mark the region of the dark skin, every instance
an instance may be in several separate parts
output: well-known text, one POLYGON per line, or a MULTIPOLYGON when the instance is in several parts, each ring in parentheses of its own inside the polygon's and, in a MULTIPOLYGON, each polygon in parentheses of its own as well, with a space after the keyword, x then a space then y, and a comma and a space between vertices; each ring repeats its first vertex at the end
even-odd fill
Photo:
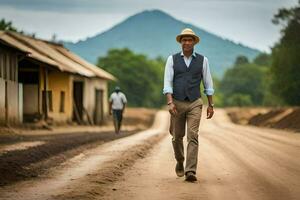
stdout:
MULTIPOLYGON (((190 57, 193 53, 194 47, 195 43, 196 45, 195 38, 191 36, 183 36, 181 39, 181 45, 183 54, 187 57, 190 57)), ((169 111, 172 115, 176 115, 178 113, 175 105, 173 102, 173 98, 171 93, 170 95, 169 93, 165 96, 167 96, 167 103, 172 102, 168 106, 169 111)), ((213 117, 214 111, 213 107, 209 105, 213 104, 213 99, 212 95, 207 95, 208 102, 207 115, 207 119, 211 119, 213 117)))

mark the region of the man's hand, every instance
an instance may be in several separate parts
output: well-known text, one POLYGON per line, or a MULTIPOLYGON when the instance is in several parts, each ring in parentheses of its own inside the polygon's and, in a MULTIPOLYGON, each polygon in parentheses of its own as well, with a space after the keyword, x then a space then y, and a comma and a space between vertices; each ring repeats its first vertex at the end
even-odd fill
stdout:
POLYGON ((169 111, 171 115, 176 115, 177 114, 177 110, 175 104, 174 103, 170 103, 168 106, 169 111))
POLYGON ((211 119, 213 117, 214 111, 212 106, 208 106, 207 111, 207 119, 211 119))

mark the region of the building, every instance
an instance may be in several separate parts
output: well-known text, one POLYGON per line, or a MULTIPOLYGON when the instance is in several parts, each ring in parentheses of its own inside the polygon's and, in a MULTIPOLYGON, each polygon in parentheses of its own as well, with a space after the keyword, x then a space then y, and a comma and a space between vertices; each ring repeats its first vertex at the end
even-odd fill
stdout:
POLYGON ((81 124, 101 124, 108 113, 108 96, 107 85, 108 81, 116 80, 115 77, 98 67, 86 61, 59 44, 34 38, 17 33, 0 31, 0 42, 1 46, 0 57, 0 69, 6 69, 1 71, 0 77, 0 93, 1 97, 0 102, 0 108, 5 114, 0 115, 0 123, 5 124, 28 122, 43 120, 50 122, 61 123, 76 121, 81 124), (9 73, 14 74, 14 78, 7 79, 9 73), (8 55, 10 55, 11 64, 7 63, 8 55), (13 86, 14 90, 8 88, 13 86))

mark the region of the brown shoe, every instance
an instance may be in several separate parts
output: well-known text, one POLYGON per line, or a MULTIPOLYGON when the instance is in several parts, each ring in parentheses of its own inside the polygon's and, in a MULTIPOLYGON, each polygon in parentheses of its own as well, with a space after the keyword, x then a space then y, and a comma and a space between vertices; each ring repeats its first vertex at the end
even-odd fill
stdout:
POLYGON ((177 162, 175 169, 175 171, 178 177, 183 177, 184 175, 184 167, 182 162, 177 162))
POLYGON ((192 182, 198 181, 197 180, 197 176, 196 178, 195 173, 190 171, 191 172, 187 172, 185 176, 185 181, 192 182))

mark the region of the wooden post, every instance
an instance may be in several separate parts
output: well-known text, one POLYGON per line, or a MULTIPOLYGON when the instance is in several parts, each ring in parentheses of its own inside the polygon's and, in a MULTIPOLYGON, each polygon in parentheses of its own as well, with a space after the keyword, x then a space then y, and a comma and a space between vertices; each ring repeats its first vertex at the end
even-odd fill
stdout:
POLYGON ((43 97, 43 102, 44 100, 43 104, 44 116, 44 120, 47 120, 48 118, 48 98, 47 89, 48 71, 45 67, 44 69, 44 82, 43 97))
MULTIPOLYGON (((5 82, 5 125, 8 126, 9 126, 9 113, 8 108, 9 110, 8 105, 8 94, 7 89, 8 91, 8 84, 6 79, 5 82)), ((4 67, 7 67, 5 64, 4 67)))

